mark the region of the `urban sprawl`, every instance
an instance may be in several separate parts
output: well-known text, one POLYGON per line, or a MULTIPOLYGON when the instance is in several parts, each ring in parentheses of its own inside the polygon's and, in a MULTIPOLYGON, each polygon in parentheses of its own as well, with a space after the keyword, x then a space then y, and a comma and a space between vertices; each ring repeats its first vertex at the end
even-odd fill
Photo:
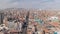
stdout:
POLYGON ((10 8, 2 10, 0 12, 0 34, 60 34, 60 10, 48 10, 34 9, 30 9, 26 10, 28 9, 18 8, 10 8))

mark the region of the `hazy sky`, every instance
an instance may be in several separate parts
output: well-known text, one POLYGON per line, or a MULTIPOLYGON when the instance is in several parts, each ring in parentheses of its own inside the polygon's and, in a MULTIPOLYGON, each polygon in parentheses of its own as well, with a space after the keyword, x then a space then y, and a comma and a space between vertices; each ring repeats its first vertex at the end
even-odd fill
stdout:
POLYGON ((35 8, 48 9, 60 9, 60 0, 0 0, 0 8, 9 8, 13 7, 22 8, 35 8))

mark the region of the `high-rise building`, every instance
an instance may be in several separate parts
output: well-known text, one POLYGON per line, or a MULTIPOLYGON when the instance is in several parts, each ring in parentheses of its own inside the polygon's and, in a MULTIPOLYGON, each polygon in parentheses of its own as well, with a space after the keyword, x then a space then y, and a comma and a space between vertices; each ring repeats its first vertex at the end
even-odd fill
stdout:
POLYGON ((5 13, 0 13, 0 24, 3 24, 4 14, 5 13))

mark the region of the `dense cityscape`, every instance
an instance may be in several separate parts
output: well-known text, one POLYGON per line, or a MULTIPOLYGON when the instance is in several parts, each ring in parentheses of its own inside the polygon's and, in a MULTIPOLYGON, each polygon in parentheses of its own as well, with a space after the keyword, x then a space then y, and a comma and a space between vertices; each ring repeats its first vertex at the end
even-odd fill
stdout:
POLYGON ((29 10, 21 8, 9 8, 7 9, 1 10, 0 13, 0 34, 54 34, 55 33, 56 34, 56 31, 60 32, 59 29, 60 31, 60 11, 59 13, 60 10, 45 10, 33 9, 29 9, 29 10))

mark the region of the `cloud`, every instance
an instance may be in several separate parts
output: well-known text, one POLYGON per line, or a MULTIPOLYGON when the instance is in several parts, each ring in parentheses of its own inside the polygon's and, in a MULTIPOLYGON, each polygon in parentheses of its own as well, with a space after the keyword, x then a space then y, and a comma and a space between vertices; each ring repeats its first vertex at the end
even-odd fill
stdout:
POLYGON ((60 9, 60 0, 0 0, 0 8, 9 8, 13 7, 24 8, 35 8, 48 9, 60 9))
POLYGON ((9 8, 14 7, 18 7, 19 3, 17 0, 0 0, 0 8, 9 8), (12 3, 12 1, 13 1, 13 2, 12 3))

